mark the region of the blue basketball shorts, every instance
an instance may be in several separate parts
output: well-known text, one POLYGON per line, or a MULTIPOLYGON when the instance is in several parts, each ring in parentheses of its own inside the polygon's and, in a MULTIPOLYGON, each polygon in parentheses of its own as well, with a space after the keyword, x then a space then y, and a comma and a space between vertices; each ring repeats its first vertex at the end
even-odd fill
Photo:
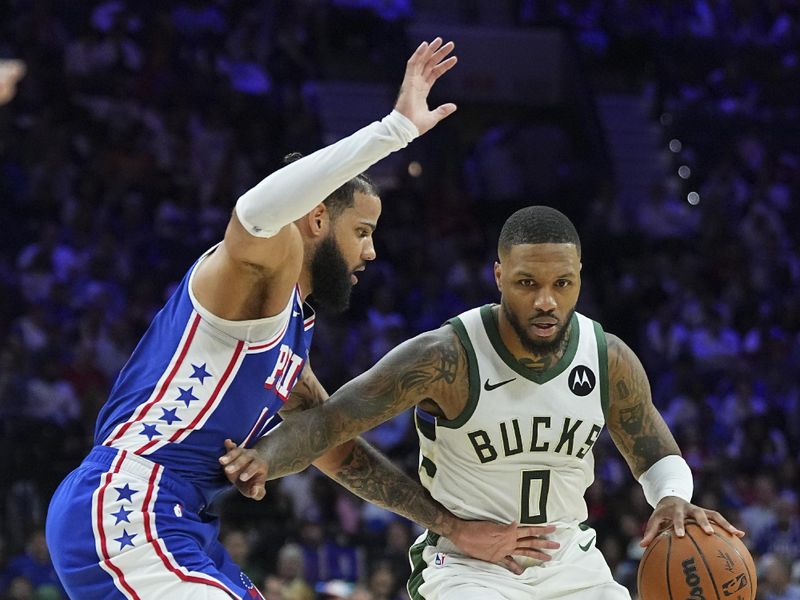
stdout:
POLYGON ((169 473, 163 466, 123 450, 99 446, 94 448, 78 468, 68 475, 55 492, 49 507, 46 525, 47 542, 57 574, 71 598, 84 600, 99 599, 142 599, 210 600, 263 598, 256 587, 233 561, 218 539, 219 527, 216 519, 200 518, 203 500, 195 488, 169 473))

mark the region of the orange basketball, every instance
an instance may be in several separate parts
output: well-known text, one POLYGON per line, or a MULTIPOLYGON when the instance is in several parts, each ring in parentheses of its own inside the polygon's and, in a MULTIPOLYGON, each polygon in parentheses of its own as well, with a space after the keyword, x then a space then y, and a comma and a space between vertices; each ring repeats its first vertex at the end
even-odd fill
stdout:
POLYGON ((687 521, 685 525, 685 536, 679 539, 672 528, 662 531, 650 544, 645 551, 639 564, 637 584, 641 600, 710 600, 720 598, 728 600, 755 600, 757 585, 755 567, 752 557, 740 539, 713 523, 714 534, 706 534, 695 521, 687 521))

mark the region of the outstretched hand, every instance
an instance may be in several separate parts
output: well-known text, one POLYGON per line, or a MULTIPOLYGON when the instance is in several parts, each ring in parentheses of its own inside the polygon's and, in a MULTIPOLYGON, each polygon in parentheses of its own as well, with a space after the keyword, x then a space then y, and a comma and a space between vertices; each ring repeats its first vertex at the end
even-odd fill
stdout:
POLYGON ((225 475, 230 482, 235 485, 241 494, 249 498, 260 500, 266 495, 265 484, 267 477, 268 468, 266 463, 256 450, 241 448, 229 439, 225 439, 226 454, 218 459, 223 466, 225 475))
POLYGON ((543 551, 547 549, 553 550, 559 548, 560 544, 545 537, 555 531, 555 526, 519 526, 516 522, 507 525, 482 521, 461 521, 458 530, 450 536, 451 541, 464 552, 474 558, 503 565, 515 574, 522 574, 523 568, 513 560, 512 555, 529 557, 543 561, 548 561, 552 558, 543 551))
POLYGON ((431 42, 423 42, 412 55, 408 61, 405 74, 395 106, 396 109, 414 123, 421 135, 433 128, 437 123, 456 111, 456 105, 452 103, 444 103, 433 110, 429 110, 427 103, 427 97, 435 81, 456 64, 457 60, 455 56, 447 56, 452 52, 454 45, 453 41, 443 44, 442 39, 438 37, 431 42))
POLYGON ((26 65, 22 60, 16 59, 0 59, 0 105, 5 104, 13 98, 16 92, 16 83, 25 75, 26 69, 26 65))
POLYGON ((709 522, 712 521, 733 535, 741 538, 746 534, 734 526, 717 511, 705 509, 674 496, 667 496, 660 501, 647 523, 644 535, 639 545, 645 547, 650 544, 662 529, 666 526, 672 526, 677 536, 682 538, 685 534, 685 521, 694 519, 706 534, 713 534, 713 530, 709 522))

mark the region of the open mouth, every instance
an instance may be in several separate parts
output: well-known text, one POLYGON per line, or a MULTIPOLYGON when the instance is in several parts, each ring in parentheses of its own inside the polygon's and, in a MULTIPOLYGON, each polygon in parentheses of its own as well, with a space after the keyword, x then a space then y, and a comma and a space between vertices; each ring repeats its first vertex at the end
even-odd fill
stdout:
POLYGON ((556 331, 557 327, 557 322, 534 322, 533 325, 533 333, 538 336, 543 337, 549 337, 556 331))
POLYGON ((365 266, 362 262, 362 265, 351 272, 351 284, 355 286, 358 282, 358 278, 356 274, 358 272, 362 272, 365 270, 365 266))

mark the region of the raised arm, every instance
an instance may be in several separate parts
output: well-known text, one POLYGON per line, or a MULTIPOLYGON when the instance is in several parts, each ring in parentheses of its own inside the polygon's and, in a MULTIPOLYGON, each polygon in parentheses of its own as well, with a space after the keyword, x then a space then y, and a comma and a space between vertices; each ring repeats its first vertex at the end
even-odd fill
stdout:
POLYGON ((274 172, 239 198, 221 244, 200 266, 194 278, 193 289, 200 303, 217 316, 231 320, 244 320, 277 314, 284 308, 295 285, 303 260, 302 240, 294 221, 318 209, 323 216, 325 208, 318 208, 325 198, 345 183, 391 153, 402 148, 456 110, 454 104, 445 104, 432 110, 428 108, 427 97, 435 81, 455 64, 457 58, 449 56, 453 48, 452 41, 444 45, 439 37, 432 42, 421 44, 409 59, 394 111, 379 122, 375 122, 330 146, 317 151, 274 172), (255 306, 269 314, 252 314, 255 306))
POLYGON ((653 540, 662 527, 672 525, 679 536, 684 536, 684 523, 686 518, 695 519, 708 534, 713 533, 708 520, 714 521, 735 535, 745 535, 716 511, 704 509, 690 502, 693 491, 692 473, 681 455, 680 450, 667 425, 653 403, 648 378, 637 356, 624 342, 614 335, 607 334, 608 348, 609 400, 607 423, 611 436, 633 473, 644 489, 647 500, 655 509, 647 524, 641 544, 645 547, 653 540))

